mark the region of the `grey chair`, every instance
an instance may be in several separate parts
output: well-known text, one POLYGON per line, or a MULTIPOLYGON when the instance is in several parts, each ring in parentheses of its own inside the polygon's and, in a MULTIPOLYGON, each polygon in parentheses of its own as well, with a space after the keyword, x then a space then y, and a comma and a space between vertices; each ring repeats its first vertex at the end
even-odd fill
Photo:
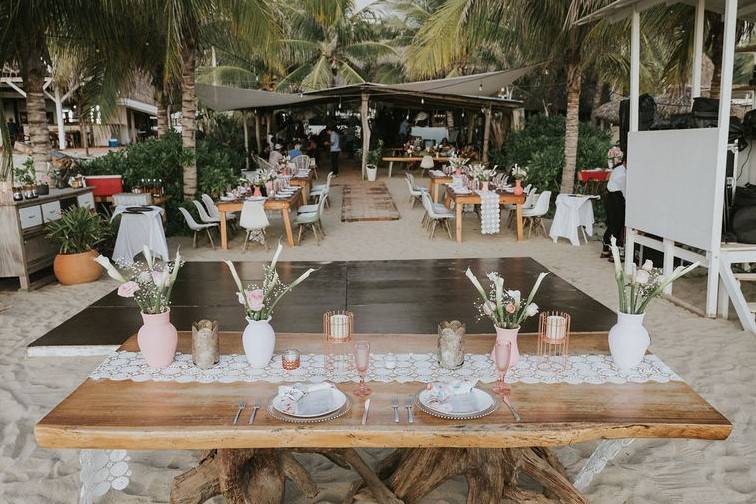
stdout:
POLYGON ((197 249, 197 234, 201 231, 206 231, 210 243, 213 249, 215 249, 214 243, 210 229, 219 227, 217 222, 200 224, 196 222, 192 215, 183 207, 179 207, 179 210, 182 214, 188 227, 193 231, 193 247, 197 249))
POLYGON ((434 239, 435 230, 439 222, 445 227, 450 239, 453 239, 450 222, 455 217, 454 213, 444 207, 440 208, 434 205, 429 194, 426 192, 421 195, 423 205, 426 211, 428 221, 428 225, 430 229, 430 239, 434 239))

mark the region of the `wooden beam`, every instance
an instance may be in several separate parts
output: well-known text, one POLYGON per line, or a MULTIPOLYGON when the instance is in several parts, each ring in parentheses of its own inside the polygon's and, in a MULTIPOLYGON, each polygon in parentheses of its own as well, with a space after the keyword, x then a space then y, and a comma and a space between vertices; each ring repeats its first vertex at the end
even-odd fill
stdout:
POLYGON ((488 159, 488 152, 490 136, 491 124, 491 109, 487 108, 484 113, 485 122, 484 127, 484 133, 482 151, 482 161, 487 163, 488 159))
POLYGON ((257 154, 261 155, 263 150, 261 140, 261 124, 260 113, 256 110, 254 111, 255 125, 255 134, 256 138, 257 154))
MULTIPOLYGON (((244 143, 245 151, 245 168, 249 171, 249 139, 247 119, 247 112, 242 110, 243 126, 244 143)), ((214 57, 214 51, 213 54, 214 57)))
POLYGON ((361 110, 360 114, 361 118, 362 134, 362 158, 361 162, 362 176, 364 180, 366 173, 366 168, 370 145, 369 111, 369 97, 367 93, 362 93, 361 98, 361 110))

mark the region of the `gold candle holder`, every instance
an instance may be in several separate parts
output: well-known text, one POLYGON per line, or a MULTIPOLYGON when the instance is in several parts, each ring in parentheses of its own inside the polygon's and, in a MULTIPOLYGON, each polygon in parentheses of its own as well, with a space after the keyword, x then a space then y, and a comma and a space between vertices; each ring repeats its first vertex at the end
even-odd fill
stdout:
POLYGON ((300 367, 301 363, 301 355, 298 349, 288 349, 283 352, 282 357, 282 365, 283 369, 288 370, 294 370, 300 367))
POLYGON ((571 316, 567 313, 555 311, 541 312, 539 320, 539 327, 537 353, 539 360, 538 366, 544 369, 563 370, 567 369, 568 365, 568 360, 571 316))
POLYGON ((340 376, 352 373, 354 369, 354 361, 352 344, 353 312, 342 310, 324 312, 323 322, 325 370, 328 378, 333 380, 340 376))

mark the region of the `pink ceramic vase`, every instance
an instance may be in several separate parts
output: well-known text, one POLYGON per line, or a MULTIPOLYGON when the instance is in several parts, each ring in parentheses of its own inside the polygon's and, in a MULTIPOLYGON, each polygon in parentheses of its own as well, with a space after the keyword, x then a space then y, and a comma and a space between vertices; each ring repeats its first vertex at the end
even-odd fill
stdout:
POLYGON ((489 189, 489 181, 481 181, 481 190, 484 191, 488 191, 489 189))
MULTIPOLYGON (((516 365, 519 360, 520 356, 517 344, 517 338, 520 327, 510 329, 506 328, 495 327, 496 331, 496 343, 511 343, 510 363, 510 367, 516 365)), ((494 353, 492 348, 491 359, 494 360, 494 353)))
POLYGON ((253 196, 256 197, 260 197, 263 195, 259 186, 255 186, 253 196))
POLYGON ((173 361, 175 356, 177 345, 177 330, 170 322, 170 310, 160 314, 148 314, 142 313, 144 325, 138 330, 138 346, 149 366, 156 368, 164 368, 169 366, 173 361))
POLYGON ((515 182, 514 194, 516 195, 520 195, 523 194, 523 189, 521 185, 521 179, 516 179, 515 182))

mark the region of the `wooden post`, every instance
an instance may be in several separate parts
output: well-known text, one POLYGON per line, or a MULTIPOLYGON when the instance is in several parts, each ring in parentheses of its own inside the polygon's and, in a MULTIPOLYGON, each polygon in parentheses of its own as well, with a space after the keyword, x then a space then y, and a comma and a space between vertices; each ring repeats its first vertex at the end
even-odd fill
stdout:
POLYGON ((255 118, 255 130, 257 150, 258 155, 261 155, 263 151, 261 140, 261 124, 260 115, 256 109, 254 114, 255 118))
MULTIPOLYGON (((629 131, 628 137, 633 133, 637 132, 639 128, 639 84, 640 62, 640 13, 635 6, 632 13, 631 32, 630 84, 629 131)), ((625 275, 631 274, 634 263, 634 239, 633 230, 626 226, 625 241, 625 275)), ((626 160, 629 168, 632 163, 628 153, 625 152, 626 160)))
POLYGON ((54 99, 56 114, 56 122, 58 130, 58 134, 59 150, 66 150, 66 139, 64 123, 63 110, 63 98, 61 98, 59 89, 56 84, 54 92, 54 99))
POLYGON ((246 170, 249 170, 249 143, 248 132, 247 115, 247 111, 242 111, 243 123, 244 142, 245 150, 245 166, 246 170))
POLYGON ((369 111, 369 99, 367 93, 362 93, 361 100, 361 110, 362 142, 362 177, 364 180, 366 173, 366 168, 370 144, 369 111))
POLYGON ((468 120, 467 143, 468 145, 472 144, 473 140, 474 131, 475 125, 475 121, 476 117, 474 113, 471 113, 468 120))
POLYGON ((692 68, 692 78, 691 99, 701 96, 701 83, 703 44, 704 26, 705 6, 705 0, 697 0, 695 11, 694 40, 694 56, 692 68))
POLYGON ((484 116, 485 120, 484 127, 484 133, 482 151, 482 161, 487 163, 488 159, 488 152, 490 135, 491 125, 491 108, 487 108, 489 109, 485 109, 484 116))

